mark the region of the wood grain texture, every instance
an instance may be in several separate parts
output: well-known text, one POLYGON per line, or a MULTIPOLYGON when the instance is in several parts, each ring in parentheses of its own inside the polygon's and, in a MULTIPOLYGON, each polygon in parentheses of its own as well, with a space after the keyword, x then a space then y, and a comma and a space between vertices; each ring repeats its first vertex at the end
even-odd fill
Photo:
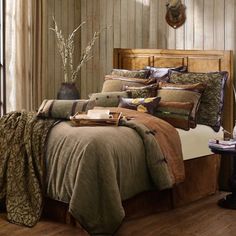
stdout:
MULTIPOLYGON (((236 214, 235 210, 229 210, 218 207, 217 201, 225 196, 227 194, 222 192, 188 205, 170 211, 149 215, 151 216, 141 217, 123 222, 121 226, 116 233, 115 236, 131 236, 136 235, 154 236, 158 235, 163 236, 212 236, 210 235, 218 236, 227 235, 231 236, 235 235, 236 229, 235 220, 236 222, 236 214)), ((46 219, 42 219, 34 228, 28 228, 11 224, 6 221, 6 214, 0 214, 0 236, 23 236, 27 235, 34 236, 59 236, 57 235, 70 236, 74 235, 83 236, 88 236, 88 234, 79 228, 73 227, 60 223, 46 219)))
MULTIPOLYGON (((107 26, 112 26, 106 33, 102 34, 94 49, 92 62, 90 62, 81 69, 81 80, 78 84, 81 91, 82 97, 87 98, 88 94, 99 91, 101 88, 105 74, 110 72, 112 65, 112 54, 113 48, 149 48, 172 49, 200 49, 213 50, 217 49, 226 50, 235 50, 236 42, 236 33, 234 29, 236 25, 235 12, 235 4, 234 0, 184 0, 186 7, 186 21, 184 25, 175 30, 168 25, 165 20, 166 6, 166 2, 162 0, 62 0, 47 0, 47 17, 48 27, 52 27, 52 14, 56 17, 58 23, 62 23, 62 30, 68 32, 82 20, 89 21, 87 25, 83 27, 80 39, 76 43, 82 47, 74 52, 77 62, 82 50, 88 43, 93 32, 107 26)), ((62 73, 60 59, 55 44, 55 38, 52 32, 45 28, 47 39, 47 53, 45 61, 47 65, 47 69, 45 73, 45 84, 47 84, 45 96, 49 98, 55 97, 57 91, 63 76, 62 73)))

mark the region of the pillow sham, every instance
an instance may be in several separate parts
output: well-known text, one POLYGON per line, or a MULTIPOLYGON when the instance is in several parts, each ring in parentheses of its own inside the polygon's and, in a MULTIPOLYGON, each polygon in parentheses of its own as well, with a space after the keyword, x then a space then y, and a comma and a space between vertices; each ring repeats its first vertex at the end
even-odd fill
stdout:
POLYGON ((170 70, 182 72, 186 72, 187 71, 187 67, 186 66, 172 67, 171 68, 165 67, 155 67, 147 66, 143 69, 149 70, 149 78, 155 78, 157 81, 158 82, 162 81, 167 82, 169 81, 169 77, 168 75, 170 70))
POLYGON ((149 74, 149 71, 147 70, 134 70, 118 69, 112 69, 111 73, 112 75, 116 75, 124 77, 141 78, 143 79, 148 78, 149 74))
POLYGON ((153 115, 157 107, 160 100, 160 97, 152 97, 150 98, 121 98, 119 105, 119 107, 135 110, 142 112, 149 113, 153 115))
POLYGON ((154 113, 154 115, 166 121, 172 125, 177 128, 180 128, 185 130, 189 130, 191 127, 191 121, 190 117, 192 110, 194 106, 194 103, 190 102, 166 102, 160 101, 156 110, 154 113))
POLYGON ((228 72, 224 71, 219 72, 199 73, 192 72, 190 73, 181 73, 173 71, 169 73, 170 81, 172 83, 178 83, 185 84, 202 82, 206 84, 206 88, 202 96, 197 117, 197 123, 206 125, 212 127, 214 131, 218 132, 220 128, 222 120, 221 116, 222 114, 224 99, 224 89, 228 76, 228 72))
POLYGON ((118 107, 120 100, 123 97, 127 98, 128 97, 128 93, 125 91, 121 91, 123 92, 110 92, 94 93, 90 95, 90 101, 94 101, 95 106, 100 107, 118 107))
POLYGON ((155 83, 155 79, 149 79, 131 78, 114 75, 107 75, 106 74, 104 84, 103 82, 102 92, 109 92, 122 91, 124 86, 133 86, 138 87, 155 83))
POLYGON ((84 99, 78 100, 49 100, 45 99, 40 106, 38 110, 37 115, 39 117, 46 118, 65 119, 70 119, 68 118, 78 112, 85 112, 90 109, 94 108, 94 102, 89 100, 82 100, 84 99))
POLYGON ((134 98, 143 98, 154 97, 158 94, 157 93, 158 84, 154 83, 156 84, 147 85, 147 86, 138 87, 124 86, 124 88, 123 89, 128 92, 129 97, 134 98))
POLYGON ((169 102, 190 102, 194 104, 190 117, 190 127, 195 129, 196 125, 196 116, 200 102, 201 97, 203 92, 205 88, 204 84, 200 83, 187 85, 182 85, 178 84, 178 86, 174 84, 168 83, 159 83, 159 87, 157 95, 161 97, 162 101, 169 102))

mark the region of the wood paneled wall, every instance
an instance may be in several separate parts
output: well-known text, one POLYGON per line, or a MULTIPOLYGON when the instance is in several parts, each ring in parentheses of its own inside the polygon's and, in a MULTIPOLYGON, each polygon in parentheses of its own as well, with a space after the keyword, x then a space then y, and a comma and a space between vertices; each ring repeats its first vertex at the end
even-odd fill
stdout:
MULTIPOLYGON (((78 48, 84 49, 89 41, 92 37, 94 31, 98 31, 105 27, 111 27, 107 30, 103 31, 93 50, 93 58, 83 68, 81 72, 81 82, 79 85, 82 97, 87 97, 88 93, 100 91, 103 81, 104 75, 110 72, 112 68, 113 55, 113 48, 152 48, 175 49, 235 49, 236 37, 236 33, 235 29, 236 25, 235 14, 236 4, 234 0, 181 0, 186 6, 186 12, 187 18, 185 24, 176 30, 172 28, 165 22, 166 4, 167 0, 63 0, 48 0, 48 26, 52 26, 52 21, 51 17, 53 14, 58 22, 66 32, 70 32, 81 21, 85 21, 88 23, 83 27, 80 40, 77 45, 76 56, 77 62, 81 51, 78 48)), ((61 62, 55 47, 55 39, 53 33, 49 31, 48 36, 48 85, 47 97, 54 97, 62 80, 61 62)))
MULTIPOLYGON (((45 56, 44 68, 47 78, 45 81, 45 87, 46 89, 43 94, 45 98, 56 98, 58 90, 63 79, 62 61, 57 49, 56 40, 54 32, 49 29, 54 27, 53 18, 54 17, 59 27, 62 31, 65 36, 71 33, 81 22, 81 14, 80 16, 81 9, 80 0, 47 0, 44 9, 45 23, 44 21, 46 40, 45 44, 47 45, 44 52, 45 56)), ((75 63, 78 63, 80 57, 81 39, 80 41, 81 34, 79 31, 75 38, 75 63)))

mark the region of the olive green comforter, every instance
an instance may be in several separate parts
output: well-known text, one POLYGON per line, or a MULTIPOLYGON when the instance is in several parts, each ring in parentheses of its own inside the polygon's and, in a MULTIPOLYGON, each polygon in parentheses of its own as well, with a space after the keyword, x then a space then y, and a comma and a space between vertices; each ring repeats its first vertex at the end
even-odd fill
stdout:
POLYGON ((124 109, 120 109, 124 115, 134 118, 129 121, 123 119, 120 127, 72 127, 69 122, 61 122, 53 127, 55 120, 42 120, 35 118, 34 113, 18 112, 13 112, 0 119, 0 200, 6 201, 7 215, 10 222, 32 226, 40 219, 44 194, 53 199, 68 203, 70 212, 90 234, 112 235, 122 222, 125 215, 122 205, 122 200, 128 199, 140 192, 154 188, 162 189, 171 188, 174 184, 183 180, 184 174, 181 147, 177 132, 174 128, 163 121, 150 115, 124 109))
POLYGON ((164 121, 147 114, 141 114, 138 112, 119 108, 123 113, 135 119, 129 121, 123 120, 121 126, 117 127, 72 127, 69 123, 63 122, 54 127, 50 134, 47 149, 47 195, 51 198, 68 203, 70 212, 90 234, 113 234, 122 221, 125 215, 122 205, 122 200, 128 199, 140 192, 154 188, 162 189, 171 188, 174 183, 182 181, 184 177, 182 155, 179 138, 175 129, 164 121), (164 148, 160 148, 157 139, 159 139, 164 148), (144 124, 146 120, 148 124, 144 124), (150 126, 148 129, 146 125, 150 126))

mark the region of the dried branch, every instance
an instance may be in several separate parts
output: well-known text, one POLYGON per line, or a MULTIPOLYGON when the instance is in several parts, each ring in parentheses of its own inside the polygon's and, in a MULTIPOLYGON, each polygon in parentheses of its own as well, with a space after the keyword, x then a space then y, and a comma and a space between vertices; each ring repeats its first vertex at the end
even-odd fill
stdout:
POLYGON ((61 56, 63 68, 64 76, 64 81, 67 82, 74 82, 77 80, 79 71, 84 64, 92 58, 91 53, 96 41, 99 37, 102 32, 103 31, 108 28, 105 28, 100 31, 94 33, 93 37, 90 41, 87 46, 84 50, 80 59, 79 65, 74 69, 74 63, 73 59, 74 55, 74 39, 76 32, 86 23, 84 22, 83 22, 75 29, 73 31, 68 37, 66 40, 63 35, 61 30, 59 30, 58 26, 54 18, 53 17, 54 24, 54 28, 49 28, 55 33, 57 41, 57 46, 59 50, 59 52, 61 56))

